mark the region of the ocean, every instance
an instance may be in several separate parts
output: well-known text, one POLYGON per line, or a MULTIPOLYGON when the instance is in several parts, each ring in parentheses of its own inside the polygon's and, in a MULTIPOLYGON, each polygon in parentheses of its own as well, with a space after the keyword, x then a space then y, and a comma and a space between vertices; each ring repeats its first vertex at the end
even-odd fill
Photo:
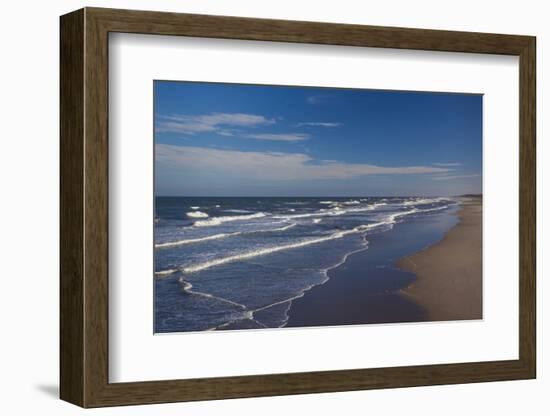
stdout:
MULTIPOLYGON (((332 271, 344 265, 350 256, 376 248, 382 254, 365 258, 364 273, 357 273, 366 296, 372 293, 393 293, 409 283, 412 278, 395 278, 400 272, 392 266, 397 259, 438 241, 457 222, 454 215, 460 203, 458 199, 443 197, 315 197, 157 197, 155 203, 154 247, 155 269, 155 333, 215 330, 277 328, 288 326, 293 304, 313 289, 328 282, 332 271), (386 234, 393 238, 379 238, 386 234)), ((317 319, 315 325, 322 325, 323 321, 317 319)), ((299 326, 307 326, 307 322, 300 322, 299 326)))

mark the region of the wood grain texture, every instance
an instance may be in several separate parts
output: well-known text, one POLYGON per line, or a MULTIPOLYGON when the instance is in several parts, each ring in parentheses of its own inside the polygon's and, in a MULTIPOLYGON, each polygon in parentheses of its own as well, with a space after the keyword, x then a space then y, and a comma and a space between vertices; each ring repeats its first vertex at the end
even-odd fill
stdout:
POLYGON ((84 331, 86 336, 84 352, 86 367, 85 380, 85 407, 96 401, 108 379, 108 203, 108 33, 99 26, 99 22, 86 12, 85 29, 85 42, 86 48, 84 54, 86 64, 84 69, 85 89, 85 104, 84 153, 85 163, 84 184, 86 192, 84 198, 84 230, 85 236, 84 277, 85 299, 84 310, 85 314, 84 331))
POLYGON ((84 167, 83 148, 84 116, 83 112, 84 100, 84 80, 83 76, 84 62, 84 11, 78 11, 61 19, 60 26, 60 160, 60 398, 79 405, 84 405, 83 379, 85 372, 83 359, 84 337, 84 320, 83 307, 84 301, 83 278, 84 233, 83 224, 83 199, 84 195, 83 178, 84 167))
POLYGON ((305 43, 407 49, 433 50, 444 51, 518 55, 529 42, 530 37, 481 33, 415 29, 345 24, 334 24, 311 22, 188 14, 91 8, 85 10, 108 31, 113 32, 136 33, 198 37, 305 43))
POLYGON ((519 301, 520 309, 519 329, 520 345, 520 359, 529 370, 532 377, 536 378, 536 41, 533 37, 528 45, 523 49, 520 55, 520 102, 519 106, 520 120, 520 208, 520 254, 519 275, 520 297, 519 301))
POLYGON ((535 199, 535 38, 526 36, 442 31, 212 16, 89 8, 61 17, 61 398, 84 407, 91 407, 340 391, 535 378, 535 199), (127 383, 109 383, 108 373, 108 37, 108 32, 115 32, 340 45, 515 55, 520 57, 520 246, 520 340, 518 360, 351 370, 127 383))

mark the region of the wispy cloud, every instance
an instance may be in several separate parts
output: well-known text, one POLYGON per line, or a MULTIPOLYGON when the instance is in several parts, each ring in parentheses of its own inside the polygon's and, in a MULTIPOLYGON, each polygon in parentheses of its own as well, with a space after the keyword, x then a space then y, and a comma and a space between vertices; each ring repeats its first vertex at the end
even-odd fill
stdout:
POLYGON ((292 142, 308 140, 311 137, 307 134, 299 133, 287 133, 277 134, 262 133, 258 134, 248 134, 243 137, 259 140, 276 141, 283 141, 292 142))
POLYGON ((306 126, 317 127, 328 127, 326 128, 334 127, 338 127, 342 125, 342 123, 330 122, 302 122, 295 125, 298 127, 306 126))
POLYGON ((345 179, 370 175, 377 175, 444 173, 451 169, 429 166, 400 166, 390 167, 367 164, 347 163, 339 161, 315 160, 306 154, 298 153, 262 152, 229 150, 199 147, 157 144, 155 157, 159 167, 165 167, 181 171, 207 172, 208 174, 274 180, 292 180, 345 179))
POLYGON ((463 164, 454 162, 452 163, 433 163, 434 166, 449 167, 455 167, 460 166, 463 164))
POLYGON ((214 132, 225 135, 233 134, 225 128, 228 127, 251 127, 274 124, 275 120, 267 118, 261 115, 241 113, 212 113, 201 115, 172 115, 160 116, 161 120, 157 126, 156 131, 160 133, 165 132, 178 133, 192 135, 197 133, 210 132, 214 132))
POLYGON ((307 103, 312 104, 319 104, 326 101, 327 97, 326 95, 311 95, 313 96, 308 96, 306 99, 307 103))
POLYGON ((465 178, 469 178, 480 177, 480 174, 467 174, 463 175, 445 176, 436 176, 431 178, 434 180, 442 181, 447 180, 453 180, 465 178))

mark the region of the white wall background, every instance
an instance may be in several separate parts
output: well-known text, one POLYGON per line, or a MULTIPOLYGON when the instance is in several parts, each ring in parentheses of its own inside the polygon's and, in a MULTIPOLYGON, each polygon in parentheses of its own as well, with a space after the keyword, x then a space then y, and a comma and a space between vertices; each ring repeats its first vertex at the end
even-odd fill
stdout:
POLYGON ((547 396, 550 385, 550 362, 544 355, 549 333, 542 330, 549 310, 543 303, 550 300, 550 286, 543 281, 549 264, 542 254, 550 235, 550 227, 541 214, 550 208, 547 192, 542 192, 550 171, 542 165, 550 162, 550 146, 545 140, 543 127, 546 102, 550 99, 546 62, 550 54, 550 29, 545 2, 530 0, 519 1, 489 0, 483 2, 466 0, 447 2, 423 0, 410 1, 360 2, 351 0, 325 1, 270 0, 266 1, 240 0, 221 1, 211 0, 158 0, 82 1, 54 0, 47 2, 5 2, 0 17, 2 56, 0 67, 0 112, 2 145, 0 153, 0 179, 3 198, 0 207, 0 233, 3 287, 0 291, 0 389, 1 393, 0 408, 4 414, 39 413, 61 415, 79 414, 83 410, 58 400, 58 82, 58 16, 84 6, 95 6, 272 18, 536 35, 538 39, 538 213, 538 254, 539 378, 535 381, 506 382, 330 394, 325 394, 90 410, 88 414, 117 415, 206 415, 215 414, 264 415, 310 413, 321 415, 338 413, 349 415, 370 413, 375 414, 440 415, 489 414, 512 415, 516 414, 545 415, 550 408, 547 396))

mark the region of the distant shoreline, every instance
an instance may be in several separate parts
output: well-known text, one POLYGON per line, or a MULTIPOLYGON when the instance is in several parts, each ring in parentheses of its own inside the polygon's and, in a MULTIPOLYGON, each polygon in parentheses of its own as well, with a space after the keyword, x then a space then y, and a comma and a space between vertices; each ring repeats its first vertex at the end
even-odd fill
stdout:
POLYGON ((405 295, 427 310, 429 321, 482 319, 482 198, 465 198, 461 211, 457 214, 460 221, 456 226, 449 230, 441 241, 418 253, 401 258, 397 263, 398 268, 417 274, 417 280, 401 291, 405 295))

